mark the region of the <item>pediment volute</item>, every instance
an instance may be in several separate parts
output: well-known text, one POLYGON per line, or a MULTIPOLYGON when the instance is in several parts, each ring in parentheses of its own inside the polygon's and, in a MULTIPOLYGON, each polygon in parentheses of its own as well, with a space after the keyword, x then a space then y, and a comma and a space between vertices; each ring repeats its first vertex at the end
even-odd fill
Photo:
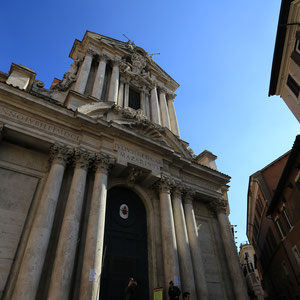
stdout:
POLYGON ((125 108, 119 106, 113 103, 107 102, 98 102, 90 104, 84 105, 78 108, 78 112, 82 113, 91 117, 94 119, 100 119, 121 125, 131 130, 135 134, 140 136, 147 137, 170 147, 177 153, 188 159, 194 158, 183 142, 169 130, 158 125, 149 120, 141 109, 136 110, 129 107, 125 108))

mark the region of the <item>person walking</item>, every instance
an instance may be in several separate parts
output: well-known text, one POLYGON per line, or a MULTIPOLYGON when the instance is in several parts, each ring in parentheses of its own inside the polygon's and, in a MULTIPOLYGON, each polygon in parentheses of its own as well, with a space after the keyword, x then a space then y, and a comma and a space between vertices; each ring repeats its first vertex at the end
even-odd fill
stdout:
POLYGON ((184 292, 183 295, 183 300, 190 300, 190 293, 188 292, 184 292))

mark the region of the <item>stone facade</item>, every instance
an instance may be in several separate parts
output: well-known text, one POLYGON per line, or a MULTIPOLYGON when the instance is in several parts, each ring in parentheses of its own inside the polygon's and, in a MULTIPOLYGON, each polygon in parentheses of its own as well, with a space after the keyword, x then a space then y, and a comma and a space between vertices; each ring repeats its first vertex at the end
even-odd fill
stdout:
POLYGON ((189 291, 192 299, 247 299, 246 292, 227 216, 228 206, 227 194, 229 177, 217 171, 214 155, 207 151, 197 157, 180 137, 174 105, 175 91, 179 86, 167 73, 160 68, 144 50, 130 42, 123 42, 87 31, 82 41, 76 40, 70 54, 74 62, 61 80, 55 79, 50 89, 45 89, 42 82, 35 80, 35 72, 23 66, 12 64, 9 74, 0 73, 0 221, 1 235, 0 256, 0 299, 99 299, 108 299, 113 291, 109 290, 111 270, 116 267, 117 284, 125 288, 121 280, 134 276, 146 294, 143 299, 153 299, 153 288, 164 287, 165 298, 169 281, 173 280, 184 291, 189 291), (143 257, 143 277, 135 268, 143 257), (133 252, 137 249, 137 257, 125 253, 130 245, 133 252), (115 224, 114 228, 105 225, 108 220, 115 224), (112 269, 106 267, 113 258, 112 269))

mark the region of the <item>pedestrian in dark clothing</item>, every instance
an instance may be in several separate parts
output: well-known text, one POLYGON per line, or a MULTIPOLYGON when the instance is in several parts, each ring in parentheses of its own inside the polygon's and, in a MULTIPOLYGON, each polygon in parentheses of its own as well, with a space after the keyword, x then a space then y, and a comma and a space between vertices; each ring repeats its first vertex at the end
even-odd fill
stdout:
POLYGON ((189 292, 185 292, 184 294, 183 292, 183 300, 190 300, 190 293, 189 292))
POLYGON ((180 289, 176 286, 174 285, 173 281, 170 281, 169 286, 168 294, 169 296, 169 300, 178 300, 181 293, 180 289))
POLYGON ((125 290, 125 300, 135 300, 135 294, 137 286, 137 282, 133 279, 135 278, 130 278, 128 284, 128 285, 125 290))

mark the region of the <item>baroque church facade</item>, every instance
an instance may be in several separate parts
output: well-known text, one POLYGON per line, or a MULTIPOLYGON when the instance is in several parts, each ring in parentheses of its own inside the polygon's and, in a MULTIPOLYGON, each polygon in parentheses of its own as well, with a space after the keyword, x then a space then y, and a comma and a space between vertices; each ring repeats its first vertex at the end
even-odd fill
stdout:
POLYGON ((179 85, 153 61, 146 51, 130 42, 122 42, 87 30, 82 40, 75 40, 70 55, 74 62, 61 81, 55 78, 50 89, 45 89, 42 82, 35 79, 36 74, 29 68, 12 63, 9 73, 0 73, 0 299, 5 300, 47 299, 114 300, 123 299, 124 290, 131 276, 138 282, 137 299, 152 299, 154 288, 163 287, 165 300, 171 279, 181 290, 191 292, 191 299, 247 299, 246 292, 228 219, 228 205, 227 194, 229 177, 218 171, 215 162, 216 156, 207 150, 196 156, 180 137, 174 104, 175 92, 179 85))

